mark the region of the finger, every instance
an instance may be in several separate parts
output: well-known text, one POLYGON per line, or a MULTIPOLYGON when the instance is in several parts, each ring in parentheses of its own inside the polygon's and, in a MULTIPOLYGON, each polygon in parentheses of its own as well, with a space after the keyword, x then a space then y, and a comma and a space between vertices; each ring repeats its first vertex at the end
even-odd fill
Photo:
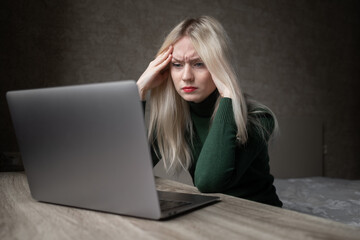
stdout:
POLYGON ((171 45, 168 49, 156 57, 154 61, 154 65, 156 65, 160 64, 164 61, 168 59, 170 53, 172 52, 173 48, 171 45))
POLYGON ((231 93, 228 87, 218 78, 213 75, 212 77, 213 81, 219 92, 222 97, 226 97, 231 98, 231 93))
POLYGON ((159 68, 164 68, 165 67, 170 63, 172 58, 172 54, 169 54, 165 60, 157 66, 161 67, 159 68))
POLYGON ((168 54, 172 52, 173 48, 173 47, 171 44, 166 51, 164 52, 168 54))
POLYGON ((155 72, 159 72, 164 71, 164 70, 169 64, 172 58, 172 54, 169 54, 167 58, 156 66, 154 68, 155 72))
POLYGON ((157 62, 156 60, 156 63, 159 64, 166 60, 171 52, 172 50, 172 46, 170 46, 167 51, 165 51, 156 58, 157 62))

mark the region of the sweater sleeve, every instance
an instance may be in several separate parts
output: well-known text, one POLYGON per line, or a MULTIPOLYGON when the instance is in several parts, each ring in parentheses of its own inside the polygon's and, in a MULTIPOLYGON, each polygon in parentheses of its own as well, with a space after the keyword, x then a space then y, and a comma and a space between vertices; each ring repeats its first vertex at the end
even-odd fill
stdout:
POLYGON ((256 157, 260 149, 264 147, 264 141, 257 141, 258 138, 249 135, 249 139, 244 145, 240 145, 236 139, 237 128, 235 123, 232 105, 232 100, 229 98, 223 98, 220 102, 219 107, 215 116, 207 137, 198 158, 194 175, 194 185, 202 192, 223 192, 229 189, 240 181, 241 178, 256 157))

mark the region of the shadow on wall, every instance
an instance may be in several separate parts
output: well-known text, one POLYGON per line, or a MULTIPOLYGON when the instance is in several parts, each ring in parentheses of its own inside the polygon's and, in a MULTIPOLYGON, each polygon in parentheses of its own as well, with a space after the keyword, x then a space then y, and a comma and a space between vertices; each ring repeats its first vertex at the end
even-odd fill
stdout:
POLYGON ((278 116, 278 119, 280 127, 280 133, 270 145, 269 150, 271 172, 275 178, 296 178, 320 176, 324 176, 323 166, 324 154, 323 131, 323 124, 321 118, 297 117, 284 117, 278 116))
MULTIPOLYGON (((12 90, 38 88, 60 84, 62 78, 59 60, 62 58, 63 50, 67 48, 69 43, 65 41, 52 41, 52 38, 57 38, 60 36, 58 26, 65 24, 61 12, 66 12, 66 5, 59 5, 56 12, 47 10, 51 1, 42 2, 14 1, 5 1, 2 20, 1 24, 6 25, 4 36, 3 55, 5 59, 2 71, 5 77, 1 79, 2 83, 0 90, 1 96, 5 98, 6 92, 12 90)), ((6 101, 1 101, 0 108, 1 123, 0 126, 0 146, 1 152, 17 152, 18 148, 6 101)), ((5 157, 8 155, 12 153, 5 153, 5 157)))

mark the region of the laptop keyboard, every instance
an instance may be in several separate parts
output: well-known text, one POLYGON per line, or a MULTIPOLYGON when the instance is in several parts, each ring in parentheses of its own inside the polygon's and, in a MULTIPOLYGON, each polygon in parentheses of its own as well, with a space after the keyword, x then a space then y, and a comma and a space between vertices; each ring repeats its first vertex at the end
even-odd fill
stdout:
POLYGON ((177 201, 169 200, 160 200, 160 207, 162 211, 166 211, 172 209, 184 206, 191 204, 190 202, 177 201))

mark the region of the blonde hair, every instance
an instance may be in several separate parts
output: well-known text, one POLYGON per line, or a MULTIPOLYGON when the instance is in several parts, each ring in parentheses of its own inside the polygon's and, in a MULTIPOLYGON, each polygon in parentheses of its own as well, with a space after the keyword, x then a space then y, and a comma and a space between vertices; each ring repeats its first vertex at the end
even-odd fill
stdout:
MULTIPOLYGON (((170 45, 174 44, 184 36, 189 36, 195 49, 209 71, 226 86, 231 92, 232 102, 235 122, 237 127, 237 138, 240 143, 246 143, 248 136, 247 129, 248 115, 247 103, 239 85, 236 75, 230 60, 230 42, 225 30, 219 22, 213 18, 206 16, 197 18, 186 19, 179 24, 169 33, 157 54, 157 56, 168 49, 170 45)), ((155 152, 159 158, 164 160, 165 169, 169 172, 177 173, 182 168, 187 170, 191 166, 192 160, 192 155, 191 151, 193 135, 193 128, 188 103, 177 94, 170 75, 169 73, 169 79, 164 83, 151 91, 150 100, 149 132, 148 139, 153 144, 155 152)), ((220 95, 215 105, 214 116, 218 108, 221 97, 220 95)))

